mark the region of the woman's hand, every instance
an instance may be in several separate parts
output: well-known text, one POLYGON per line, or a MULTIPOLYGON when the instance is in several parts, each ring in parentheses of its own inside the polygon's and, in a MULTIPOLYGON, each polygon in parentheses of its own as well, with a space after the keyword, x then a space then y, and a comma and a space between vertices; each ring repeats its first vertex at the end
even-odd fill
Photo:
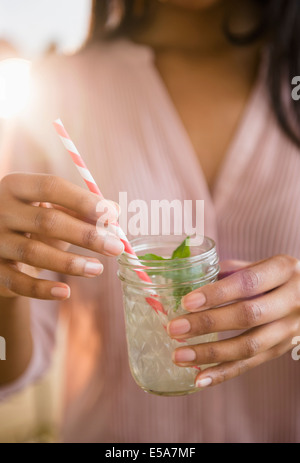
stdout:
MULTIPOLYGON (((96 227, 96 223, 102 213, 96 211, 100 197, 61 178, 52 175, 15 173, 4 177, 0 183, 0 297, 13 297, 19 295, 42 299, 64 299, 70 296, 70 288, 64 283, 45 280, 34 278, 33 268, 46 269, 60 273, 90 277, 96 276, 102 273, 103 267, 99 260, 67 252, 66 249, 72 244, 108 256, 116 256, 122 253, 124 247, 119 238, 110 234, 99 234, 96 227)), ((102 217, 110 215, 115 220, 117 216, 117 212, 112 202, 103 200, 102 217)))
MULTIPOLYGON (((210 367, 197 374, 196 385, 200 387, 215 385, 239 375, 267 361, 280 356, 292 348, 292 338, 300 333, 300 261, 287 255, 279 255, 253 264, 241 263, 239 270, 216 282, 202 287, 186 295, 182 300, 183 306, 190 314, 178 317, 168 324, 168 333, 172 338, 181 339, 186 339, 209 333, 233 330, 244 330, 242 333, 228 339, 205 343, 187 347, 178 347, 173 354, 173 360, 176 365, 183 367, 196 365, 217 363, 217 366, 210 367)), ((230 270, 228 261, 224 266, 230 270)), ((236 271, 237 266, 235 261, 234 266, 236 271)))

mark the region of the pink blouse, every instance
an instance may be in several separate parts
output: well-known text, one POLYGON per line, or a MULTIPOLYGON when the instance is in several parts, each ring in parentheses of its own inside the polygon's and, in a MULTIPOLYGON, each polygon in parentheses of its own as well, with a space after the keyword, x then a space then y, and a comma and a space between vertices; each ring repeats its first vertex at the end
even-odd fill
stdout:
MULTIPOLYGON (((216 239, 220 259, 238 259, 254 261, 284 252, 300 259, 299 225, 300 221, 300 152, 283 134, 278 127, 268 101, 263 71, 260 75, 211 193, 208 188, 197 157, 185 130, 154 64, 152 50, 123 40, 106 44, 94 44, 72 57, 53 57, 41 64, 35 86, 36 101, 24 118, 14 137, 5 144, 6 170, 16 170, 52 172, 83 186, 82 181, 56 135, 51 123, 57 116, 61 118, 106 197, 118 201, 119 192, 128 192, 128 200, 141 199, 149 202, 154 199, 205 199, 205 234, 216 239)), ((131 376, 128 365, 120 283, 116 275, 117 267, 116 259, 100 258, 104 263, 105 272, 99 279, 67 278, 72 290, 72 298, 65 304, 70 326, 69 347, 66 364, 66 407, 62 429, 64 441, 72 442, 300 442, 300 365, 288 354, 262 365, 235 379, 189 396, 165 398, 147 394, 138 388, 131 376)), ((2 398, 33 380, 46 368, 55 336, 56 305, 50 302, 33 301, 32 319, 35 348, 31 364, 19 381, 1 390, 2 398)))

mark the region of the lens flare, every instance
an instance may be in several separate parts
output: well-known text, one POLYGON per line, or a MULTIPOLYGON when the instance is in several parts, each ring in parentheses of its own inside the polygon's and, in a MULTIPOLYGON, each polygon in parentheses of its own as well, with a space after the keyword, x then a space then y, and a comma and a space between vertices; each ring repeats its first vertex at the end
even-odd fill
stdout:
POLYGON ((25 107, 29 97, 30 79, 30 71, 31 63, 26 60, 25 59, 13 59, 6 59, 0 62, 0 118, 7 119, 16 115, 21 112, 24 107, 25 107))

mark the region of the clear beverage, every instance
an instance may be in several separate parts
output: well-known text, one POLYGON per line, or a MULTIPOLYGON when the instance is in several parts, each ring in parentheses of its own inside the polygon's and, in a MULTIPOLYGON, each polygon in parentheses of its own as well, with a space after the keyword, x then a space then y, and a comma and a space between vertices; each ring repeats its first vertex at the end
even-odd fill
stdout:
MULTIPOLYGON (((158 261, 140 261, 138 266, 136 260, 125 252, 119 259, 119 277, 122 282, 128 352, 130 369, 134 379, 139 386, 146 391, 160 395, 179 395, 188 394, 196 391, 194 380, 199 370, 195 367, 189 368, 176 366, 172 361, 172 351, 178 347, 217 340, 217 333, 195 337, 183 342, 171 339, 167 334, 166 325, 170 320, 186 313, 182 307, 180 302, 183 295, 205 284, 215 281, 219 271, 217 255, 214 242, 208 238, 204 238, 202 245, 190 247, 193 256, 181 259, 158 261), (146 283, 139 278, 137 273, 144 268, 151 279, 151 283, 146 283), (164 313, 153 308, 152 301, 161 303, 164 313)), ((180 236, 143 237, 132 241, 135 252, 139 255, 154 253, 168 258, 176 247, 183 241, 184 237, 180 236)), ((205 368, 209 365, 201 365, 201 369, 205 368)))

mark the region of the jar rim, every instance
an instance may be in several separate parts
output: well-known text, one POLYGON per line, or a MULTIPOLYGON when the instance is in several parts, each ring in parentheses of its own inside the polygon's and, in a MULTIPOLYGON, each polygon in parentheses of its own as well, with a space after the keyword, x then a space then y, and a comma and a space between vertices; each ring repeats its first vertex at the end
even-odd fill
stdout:
MULTIPOLYGON (((170 283, 147 282, 143 280, 137 281, 129 275, 134 275, 139 271, 143 271, 150 272, 154 274, 164 273, 166 276, 170 271, 170 275, 175 271, 185 271, 191 277, 186 280, 176 284, 184 285, 192 283, 197 283, 209 281, 217 276, 219 272, 219 261, 214 240, 204 236, 197 246, 202 251, 192 256, 174 259, 170 258, 166 258, 162 260, 154 260, 138 259, 137 257, 125 252, 118 258, 119 267, 118 276, 121 281, 125 281, 134 286, 154 287, 161 288, 170 286, 170 283), (206 265, 205 274, 189 273, 194 267, 206 265), (127 271, 131 272, 125 276, 127 271)), ((146 250, 151 252, 151 248, 157 250, 157 249, 169 247, 174 249, 175 245, 182 242, 183 235, 177 235, 151 236, 140 237, 131 241, 131 244, 135 252, 144 251, 146 250)))
MULTIPOLYGON (((208 249, 198 254, 192 256, 186 257, 181 257, 180 261, 183 266, 187 263, 191 264, 195 262, 201 262, 207 259, 216 253, 216 244, 214 240, 206 236, 203 236, 203 240, 202 242, 206 241, 209 245, 208 249)), ((162 268, 161 265, 157 266, 158 262, 163 263, 170 264, 174 263, 174 265, 178 265, 178 259, 166 258, 162 261, 154 259, 153 260, 143 259, 139 259, 139 263, 146 266, 151 269, 162 268), (154 263, 154 266, 150 265, 154 263)), ((119 264, 126 267, 130 268, 135 267, 136 257, 125 251, 117 258, 119 264)), ((153 239, 153 244, 159 247, 159 242, 156 238, 173 237, 180 237, 184 239, 184 236, 187 238, 186 235, 148 235, 147 238, 153 239)), ((136 252, 135 245, 140 242, 144 242, 145 237, 139 237, 129 241, 132 247, 136 252)), ((167 243, 163 243, 164 247, 167 243)), ((143 248, 139 249, 142 250, 143 248)))
POLYGON ((188 287, 192 284, 196 284, 213 281, 219 273, 220 268, 218 264, 215 264, 208 273, 207 273, 202 277, 191 281, 191 280, 186 281, 178 282, 174 285, 173 283, 155 283, 143 281, 139 281, 129 280, 118 270, 117 274, 121 282, 125 282, 133 287, 139 288, 143 287, 144 291, 148 288, 151 293, 156 290, 167 289, 174 286, 179 287, 184 287, 184 286, 188 287))

